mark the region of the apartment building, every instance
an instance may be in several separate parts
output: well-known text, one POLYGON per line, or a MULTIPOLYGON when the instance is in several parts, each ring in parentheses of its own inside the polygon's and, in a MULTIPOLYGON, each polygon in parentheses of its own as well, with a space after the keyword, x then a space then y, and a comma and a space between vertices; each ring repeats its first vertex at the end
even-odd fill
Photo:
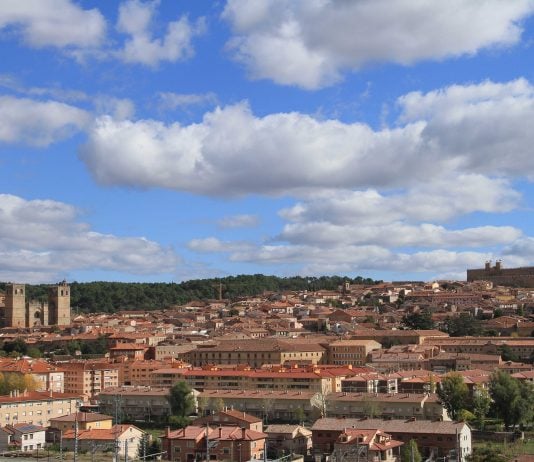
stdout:
POLYGON ((0 396, 0 425, 4 426, 9 424, 28 423, 47 427, 51 418, 76 411, 76 406, 81 404, 81 397, 77 395, 68 393, 41 392, 35 391, 33 392, 19 393, 15 392, 8 396, 0 396))
POLYGON ((495 355, 499 355, 503 346, 506 345, 510 348, 510 352, 523 361, 528 361, 534 354, 534 338, 498 337, 451 337, 449 338, 429 338, 425 339, 425 343, 431 345, 435 345, 445 352, 457 353, 495 355))
POLYGON ((367 361, 367 357, 372 351, 381 349, 381 344, 373 340, 338 340, 327 345, 327 352, 328 364, 337 365, 346 365, 363 366, 367 361))
POLYGON ((119 386, 125 385, 128 386, 148 386, 152 385, 152 374, 154 371, 162 368, 171 367, 174 363, 168 361, 146 360, 125 360, 115 363, 119 371, 119 386))
POLYGON ((347 418, 378 417, 394 419, 406 419, 415 418, 419 420, 450 420, 446 411, 440 403, 436 394, 414 393, 351 393, 341 392, 329 394, 326 398, 326 407, 328 416, 333 417, 347 418))
POLYGON ((295 362, 311 364, 319 364, 325 362, 326 348, 317 342, 292 340, 262 339, 252 340, 230 340, 212 341, 197 345, 197 349, 190 352, 187 360, 194 366, 200 366, 216 364, 247 364, 253 367, 260 367, 266 364, 281 364, 295 362))
POLYGON ((320 412, 312 404, 312 399, 319 394, 314 392, 304 391, 283 391, 279 390, 275 391, 243 390, 206 390, 198 394, 197 399, 204 400, 207 404, 207 412, 216 412, 219 405, 250 414, 260 418, 265 418, 267 422, 270 420, 275 420, 279 422, 294 422, 299 415, 303 416, 306 420, 310 419, 314 412, 320 412))
POLYGON ((62 368, 58 366, 52 365, 46 361, 41 359, 28 359, 24 358, 20 359, 6 358, 0 359, 0 373, 7 375, 12 374, 21 376, 30 375, 34 380, 37 386, 36 391, 51 391, 55 393, 60 393, 64 392, 64 372, 62 368))
POLYGON ((111 388, 102 391, 99 395, 100 412, 114 416, 118 415, 120 420, 150 422, 166 422, 170 414, 170 407, 167 398, 169 391, 167 388, 159 388, 135 386, 111 388))
POLYGON ((105 362, 92 362, 82 361, 80 362, 73 362, 62 364, 65 378, 65 392, 76 394, 82 396, 85 402, 95 399, 98 394, 106 388, 119 386, 119 378, 118 367, 113 364, 105 362))
POLYGON ((335 367, 324 365, 312 365, 304 368, 275 366, 267 368, 255 369, 245 366, 224 367, 220 366, 207 366, 200 368, 168 368, 152 371, 152 385, 158 387, 170 387, 179 381, 185 381, 193 388, 200 391, 211 389, 225 390, 229 389, 268 390, 293 390, 329 392, 341 390, 341 383, 343 379, 367 372, 368 368, 354 368, 350 365, 345 367, 341 366, 335 367))

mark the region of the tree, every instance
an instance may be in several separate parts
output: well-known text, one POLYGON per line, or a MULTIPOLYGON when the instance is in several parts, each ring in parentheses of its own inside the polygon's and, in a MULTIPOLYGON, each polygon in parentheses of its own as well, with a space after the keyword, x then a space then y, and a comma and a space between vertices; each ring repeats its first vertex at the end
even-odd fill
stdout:
POLYGON ((504 462, 507 460, 495 447, 488 446, 484 447, 474 447, 472 453, 465 459, 469 462, 504 462))
POLYGON ((209 406, 209 398, 205 397, 199 397, 197 400, 197 406, 198 412, 200 416, 204 416, 209 406))
POLYGON ((438 388, 437 393, 443 406, 447 411, 452 420, 458 420, 458 415, 460 410, 465 408, 468 395, 468 388, 464 381, 463 377, 457 373, 448 373, 442 380, 438 388))
POLYGON ((180 381, 175 384, 171 389, 167 398, 170 406, 172 415, 183 418, 194 412, 195 408, 195 401, 192 390, 186 382, 180 381))
POLYGON ((306 417, 304 409, 300 406, 299 407, 295 409, 294 413, 295 421, 296 419, 299 425, 303 425, 305 418, 306 417))
POLYGON ((422 330, 433 329, 435 326, 432 320, 430 311, 426 310, 425 311, 408 314, 403 317, 403 324, 407 327, 411 329, 418 330, 422 330))
POLYGON ((213 411, 217 413, 223 411, 225 407, 225 404, 223 399, 219 397, 210 400, 210 406, 209 406, 213 411))
POLYGON ((506 344, 504 344, 499 348, 501 355, 502 359, 505 361, 518 361, 519 358, 517 356, 512 350, 510 346, 506 344))
POLYGON ((422 457, 419 451, 417 444, 415 440, 411 439, 408 443, 403 446, 401 453, 401 462, 422 462, 422 457))
POLYGON ((511 427, 528 422, 532 417, 534 410, 534 392, 530 384, 521 382, 502 371, 497 371, 492 374, 489 384, 489 392, 493 402, 492 408, 497 416, 502 419, 507 430, 511 427))
POLYGON ((487 390, 482 388, 477 388, 474 393, 473 398, 473 412, 478 422, 480 430, 484 428, 485 418, 489 411, 491 406, 491 398, 487 390))
POLYGON ((462 312, 458 316, 446 319, 445 324, 445 331, 448 332, 451 337, 470 336, 475 336, 480 335, 481 331, 480 321, 474 318, 470 313, 462 312))

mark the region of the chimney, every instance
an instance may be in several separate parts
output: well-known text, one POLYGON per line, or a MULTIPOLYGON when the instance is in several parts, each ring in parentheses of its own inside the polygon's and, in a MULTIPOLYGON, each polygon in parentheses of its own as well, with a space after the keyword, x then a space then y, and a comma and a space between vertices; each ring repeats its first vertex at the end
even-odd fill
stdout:
POLYGON ((246 428, 244 427, 242 427, 242 440, 245 440, 246 438, 246 428))
POLYGON ((219 426, 218 431, 218 438, 221 439, 222 437, 222 426, 219 426))
POLYGON ((170 432, 170 427, 168 426, 167 425, 165 433, 165 437, 168 437, 166 438, 170 437, 171 431, 170 432))

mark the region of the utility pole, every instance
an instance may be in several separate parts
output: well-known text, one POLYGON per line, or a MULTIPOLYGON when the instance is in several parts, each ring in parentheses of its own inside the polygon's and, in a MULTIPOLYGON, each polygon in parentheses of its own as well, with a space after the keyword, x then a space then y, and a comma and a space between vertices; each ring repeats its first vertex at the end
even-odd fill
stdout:
POLYGON ((77 462, 78 448, 78 412, 79 404, 77 401, 76 406, 75 417, 74 438, 74 451, 73 462, 77 462))
POLYGON ((63 461, 63 452, 62 443, 63 445, 62 436, 62 430, 60 430, 60 453, 59 460, 62 461, 63 461))
POLYGON ((125 442, 125 455, 124 462, 128 462, 128 439, 126 439, 125 442))
POLYGON ((209 455, 210 457, 209 451, 210 453, 209 442, 209 421, 206 425, 206 461, 208 461, 210 460, 209 455))

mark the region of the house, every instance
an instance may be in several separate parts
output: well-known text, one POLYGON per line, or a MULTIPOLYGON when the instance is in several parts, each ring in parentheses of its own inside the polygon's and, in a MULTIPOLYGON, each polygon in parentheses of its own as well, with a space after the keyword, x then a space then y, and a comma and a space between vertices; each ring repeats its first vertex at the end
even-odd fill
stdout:
POLYGON ((263 421, 259 418, 241 411, 228 409, 219 412, 195 419, 192 423, 193 425, 202 426, 208 424, 215 426, 218 425, 229 426, 227 425, 238 426, 241 428, 245 428, 259 432, 263 432, 263 421))
POLYGON ((400 457, 400 448, 404 443, 400 441, 393 439, 392 436, 378 429, 362 429, 346 428, 340 434, 334 444, 333 452, 336 456, 336 460, 351 460, 350 456, 356 456, 356 459, 371 461, 390 462, 396 462, 399 455, 400 457))
MULTIPOLYGON (((117 446, 119 457, 124 457, 127 452, 129 460, 135 458, 139 453, 139 449, 143 442, 145 433, 134 425, 125 424, 123 425, 115 425, 111 428, 105 429, 97 429, 79 430, 77 435, 78 443, 78 451, 91 451, 94 447, 98 447, 102 451, 107 451, 114 450, 117 446)), ((68 430, 62 434, 62 438, 63 446, 69 450, 74 450, 76 434, 74 430, 68 430)))
POLYGON ((248 461, 252 459, 260 460, 264 459, 264 453, 266 434, 237 426, 222 426, 216 427, 191 425, 182 429, 172 431, 168 428, 162 438, 162 450, 166 452, 165 457, 175 462, 189 462, 195 460, 213 460, 248 461), (209 457, 206 453, 209 449, 209 457))
POLYGON ((281 457, 288 454, 297 454, 306 456, 310 453, 312 446, 312 432, 301 425, 283 424, 278 424, 274 425, 269 425, 265 430, 267 437, 267 446, 270 457, 281 457), (274 448, 274 451, 270 451, 269 448, 274 448))
POLYGON ((104 429, 110 429, 113 425, 113 417, 111 416, 98 413, 86 412, 77 412, 75 413, 69 414, 49 419, 49 426, 61 431, 74 430, 76 421, 78 424, 78 430, 104 429))
POLYGON ((27 423, 16 423, 18 424, 8 425, 0 429, 0 451, 5 451, 14 446, 18 449, 24 451, 31 451, 45 447, 45 436, 46 430, 44 427, 27 423))
POLYGON ((314 454, 318 457, 329 456, 333 453, 340 435, 348 429, 362 430, 367 429, 374 429, 383 431, 396 440, 407 443, 413 438, 416 442, 419 449, 424 458, 454 457, 459 450, 459 462, 465 462, 467 456, 472 453, 471 428, 464 422, 440 421, 428 421, 418 420, 414 418, 406 420, 362 419, 349 418, 345 419, 333 418, 322 418, 317 420, 311 428, 314 454))

